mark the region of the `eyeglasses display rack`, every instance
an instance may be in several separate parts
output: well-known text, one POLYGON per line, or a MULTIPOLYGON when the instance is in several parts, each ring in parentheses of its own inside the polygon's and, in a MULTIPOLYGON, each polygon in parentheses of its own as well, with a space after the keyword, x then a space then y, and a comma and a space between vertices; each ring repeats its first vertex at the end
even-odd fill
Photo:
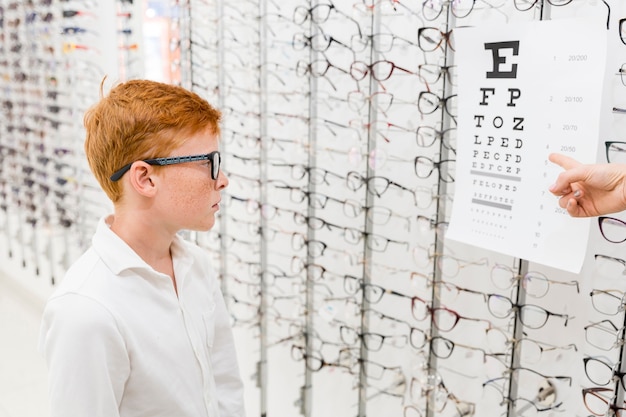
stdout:
MULTIPOLYGON (((222 110, 221 142, 222 170, 229 180, 215 227, 210 232, 185 235, 203 247, 220 273, 222 289, 232 320, 250 416, 391 416, 414 417, 602 415, 626 409, 623 359, 626 293, 623 213, 603 217, 592 231, 582 273, 574 274, 445 239, 454 199, 457 141, 467 139, 457 130, 458 68, 454 32, 459 28, 565 18, 606 26, 614 75, 609 78, 613 113, 602 144, 601 162, 621 161, 626 102, 621 68, 626 60, 626 6, 615 0, 431 0, 275 1, 171 0, 168 5, 167 72, 172 81, 194 91, 222 110)), ((82 148, 82 113, 97 100, 104 75, 104 93, 112 83, 143 76, 155 68, 143 57, 156 46, 142 32, 149 4, 135 1, 95 2, 85 0, 22 2, 0 0, 0 87, 3 91, 0 132, 0 256, 36 291, 51 291, 73 259, 88 246, 95 221, 110 209, 86 165, 82 148)))
MULTIPOLYGON (((105 74, 114 80, 127 64, 118 61, 118 34, 115 29, 123 7, 125 11, 120 27, 133 23, 140 27, 136 12, 133 19, 128 5, 116 2, 98 5, 94 2, 76 1, 57 2, 53 1, 31 2, 1 1, 0 6, 0 85, 2 89, 2 123, 0 129, 2 208, 7 257, 40 279, 33 286, 34 291, 46 292, 62 275, 73 259, 84 249, 91 234, 92 218, 108 204, 88 170, 82 148, 82 114, 98 97, 100 84, 105 74)), ((126 27, 123 37, 130 41, 138 35, 126 27)))

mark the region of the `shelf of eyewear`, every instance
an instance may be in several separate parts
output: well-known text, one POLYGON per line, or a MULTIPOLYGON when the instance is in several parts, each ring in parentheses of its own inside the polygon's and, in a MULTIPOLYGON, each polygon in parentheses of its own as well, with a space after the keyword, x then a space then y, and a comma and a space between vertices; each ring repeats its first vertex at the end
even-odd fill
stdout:
MULTIPOLYGON (((591 234, 591 250, 581 274, 575 275, 445 240, 444 234, 453 204, 456 127, 454 27, 598 15, 616 37, 626 12, 618 1, 572 0, 381 1, 357 0, 346 2, 181 0, 171 3, 171 69, 176 82, 197 92, 223 111, 222 140, 223 170, 231 182, 223 194, 219 221, 209 234, 188 233, 214 259, 232 318, 251 415, 292 416, 505 416, 600 415, 625 408, 623 368, 625 261, 620 253, 620 216, 603 218, 591 234)), ((80 110, 52 117, 60 126, 29 132, 45 114, 42 98, 30 99, 31 93, 47 96, 49 74, 56 73, 60 94, 88 94, 86 104, 97 99, 101 73, 88 80, 90 88, 73 88, 86 73, 76 70, 75 79, 65 81, 64 61, 83 68, 102 68, 105 62, 87 51, 55 49, 55 67, 14 63, 12 32, 27 38, 27 4, 13 9, 2 2, 3 91, 8 91, 1 118, 3 225, 11 257, 30 260, 39 256, 58 261, 51 251, 84 248, 97 212, 85 197, 95 185, 86 174, 64 184, 46 179, 63 176, 61 163, 82 171, 80 110), (39 79, 13 82, 20 70, 39 79), (50 142, 71 150, 65 155, 50 150, 50 142), (32 238, 48 232, 46 248, 32 238), (66 239, 64 245, 54 246, 57 233, 66 239)), ((618 140, 607 142, 607 157, 615 163, 626 145, 618 140)), ((614 114, 614 139, 624 130, 624 115, 614 114)), ((71 1, 35 8, 61 14, 71 1)), ((66 22, 60 17, 46 23, 56 35, 66 22)), ((620 75, 614 76, 615 89, 624 89, 620 75)), ((65 43, 64 34, 51 38, 65 43)))
POLYGON ((88 244, 92 231, 93 221, 108 204, 88 169, 83 152, 82 113, 99 98, 99 86, 106 74, 113 79, 123 79, 143 73, 141 60, 135 55, 139 45, 137 28, 141 28, 136 8, 131 1, 104 2, 86 1, 0 1, 0 87, 2 91, 0 119, 0 204, 7 256, 39 276, 49 276, 52 284, 61 276, 71 261, 88 244))

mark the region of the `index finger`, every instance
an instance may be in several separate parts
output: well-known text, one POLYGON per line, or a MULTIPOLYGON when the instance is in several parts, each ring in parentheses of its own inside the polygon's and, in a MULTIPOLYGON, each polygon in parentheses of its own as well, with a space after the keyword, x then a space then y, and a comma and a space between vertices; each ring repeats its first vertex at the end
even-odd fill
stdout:
POLYGON ((581 180, 584 178, 584 172, 579 168, 584 165, 572 158, 561 154, 554 153, 549 155, 549 160, 554 163, 565 169, 566 170, 559 174, 554 184, 549 187, 549 191, 555 195, 560 196, 566 195, 572 192, 571 184, 581 180))
POLYGON ((558 165, 566 170, 582 165, 581 163, 574 159, 565 155, 556 153, 551 153, 549 156, 549 160, 554 163, 558 165))

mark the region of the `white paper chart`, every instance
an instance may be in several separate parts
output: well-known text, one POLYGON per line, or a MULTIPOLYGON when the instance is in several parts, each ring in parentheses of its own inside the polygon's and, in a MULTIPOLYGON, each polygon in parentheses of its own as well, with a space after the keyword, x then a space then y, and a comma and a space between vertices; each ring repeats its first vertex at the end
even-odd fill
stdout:
POLYGON ((575 273, 582 267, 589 233, 590 219, 574 219, 558 206, 556 198, 547 190, 561 170, 547 160, 549 152, 560 152, 586 163, 595 162, 599 138, 599 125, 606 60, 607 30, 575 20, 553 20, 485 27, 455 29, 456 61, 458 68, 458 130, 455 196, 447 238, 575 273))

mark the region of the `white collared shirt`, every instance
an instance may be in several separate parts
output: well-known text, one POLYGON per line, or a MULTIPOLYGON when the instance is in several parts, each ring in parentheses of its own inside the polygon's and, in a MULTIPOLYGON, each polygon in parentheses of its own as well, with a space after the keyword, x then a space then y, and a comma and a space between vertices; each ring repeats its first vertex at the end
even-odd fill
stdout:
POLYGON ((243 391, 229 319, 216 275, 209 265, 206 254, 198 247, 176 236, 171 248, 178 293, 178 298, 170 277, 154 270, 108 227, 107 219, 102 218, 99 223, 90 248, 71 266, 59 287, 48 301, 43 316, 39 346, 48 364, 52 417, 244 417, 243 391))

